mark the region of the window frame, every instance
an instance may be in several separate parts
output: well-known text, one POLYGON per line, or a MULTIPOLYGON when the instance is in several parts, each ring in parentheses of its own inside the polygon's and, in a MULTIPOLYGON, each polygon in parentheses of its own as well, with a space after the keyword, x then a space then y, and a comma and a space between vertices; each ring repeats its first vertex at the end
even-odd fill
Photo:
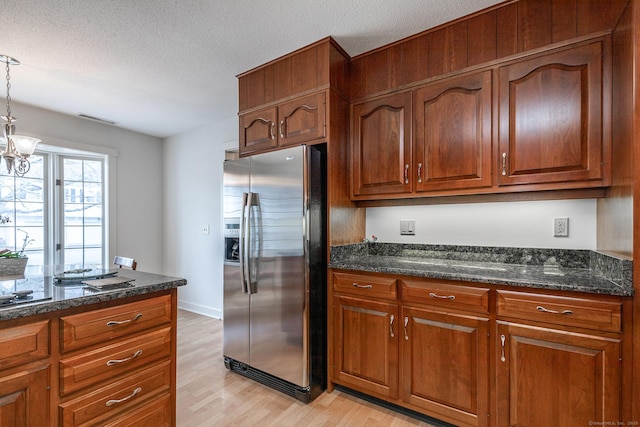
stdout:
MULTIPOLYGON (((108 201, 116 196, 112 192, 113 186, 109 185, 109 177, 114 175, 110 171, 115 169, 115 162, 117 151, 107 148, 63 141, 52 140, 54 145, 40 143, 33 155, 43 156, 42 174, 43 220, 42 265, 27 264, 27 272, 35 274, 46 273, 46 268, 52 266, 63 265, 64 259, 64 183, 62 174, 64 158, 97 161, 101 161, 102 199, 102 230, 101 261, 103 266, 110 266, 110 248, 114 246, 115 241, 111 235, 110 230, 115 228, 112 223, 115 212, 108 201)), ((22 228, 14 223, 7 226, 13 226, 15 237, 18 233, 17 229, 22 228)), ((18 251, 22 243, 15 238, 15 245, 18 251)), ((6 176, 6 168, 3 161, 0 165, 6 176)), ((29 177, 30 170, 24 177, 29 177)), ((26 254, 28 255, 29 247, 27 247, 26 254)))

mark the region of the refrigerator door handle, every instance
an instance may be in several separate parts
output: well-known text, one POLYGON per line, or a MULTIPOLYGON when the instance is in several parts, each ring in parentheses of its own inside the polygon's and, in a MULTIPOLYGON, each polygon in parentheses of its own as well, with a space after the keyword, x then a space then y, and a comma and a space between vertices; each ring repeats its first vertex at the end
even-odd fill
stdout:
POLYGON ((246 204, 247 210, 247 226, 245 230, 247 242, 246 245, 246 257, 245 264, 246 268, 245 279, 245 285, 246 293, 252 294, 256 293, 253 276, 255 276, 255 273, 252 268, 255 261, 252 255, 254 250, 252 232, 251 233, 252 225, 252 209, 256 202, 257 196, 254 192, 249 192, 247 198, 246 204))
POLYGON ((242 193, 241 217, 240 224, 241 230, 240 239, 240 249, 239 258, 241 274, 241 288, 243 293, 248 293, 247 279, 248 261, 247 252, 248 246, 247 241, 248 225, 247 218, 245 215, 248 204, 249 193, 242 193))

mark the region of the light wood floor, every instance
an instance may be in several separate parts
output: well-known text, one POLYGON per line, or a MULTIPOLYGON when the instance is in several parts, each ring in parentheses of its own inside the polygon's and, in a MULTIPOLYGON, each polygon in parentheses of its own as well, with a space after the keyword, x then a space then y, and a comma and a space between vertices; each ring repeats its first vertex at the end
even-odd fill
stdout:
POLYGON ((177 427, 234 426, 279 426, 350 426, 384 427, 419 426, 428 427, 432 425, 362 400, 346 393, 336 390, 331 393, 324 393, 309 404, 302 403, 289 396, 249 379, 229 371, 224 367, 222 351, 222 321, 179 309, 178 319, 177 400, 177 427))

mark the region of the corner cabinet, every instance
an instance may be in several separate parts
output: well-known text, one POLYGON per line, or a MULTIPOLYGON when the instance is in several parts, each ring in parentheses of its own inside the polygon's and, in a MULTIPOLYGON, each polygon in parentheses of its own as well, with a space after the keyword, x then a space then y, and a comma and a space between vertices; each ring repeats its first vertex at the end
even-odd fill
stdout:
POLYGON ((276 148, 296 145, 307 142, 324 138, 326 134, 326 113, 325 92, 302 97, 279 105, 241 114, 239 119, 240 127, 240 148, 241 154, 246 154, 271 150, 276 148))
POLYGON ((609 93, 609 89, 605 90, 604 82, 608 80, 608 54, 604 55, 604 42, 598 41, 592 43, 514 63, 499 68, 499 133, 498 186, 509 186, 531 184, 573 183, 580 182, 583 186, 596 185, 608 185, 607 166, 610 161, 609 122, 605 114, 603 94, 609 93))

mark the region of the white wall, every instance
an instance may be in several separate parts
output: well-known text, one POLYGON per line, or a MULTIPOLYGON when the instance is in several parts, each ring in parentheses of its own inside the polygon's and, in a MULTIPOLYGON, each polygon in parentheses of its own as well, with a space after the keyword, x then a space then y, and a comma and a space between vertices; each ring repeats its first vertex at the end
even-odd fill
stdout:
POLYGON ((596 250, 596 200, 592 199, 579 200, 538 201, 520 202, 486 203, 371 208, 367 208, 366 234, 370 238, 373 234, 381 242, 515 247, 579 249, 596 250), (569 217, 569 237, 553 237, 553 217, 569 217), (416 220, 416 236, 400 236, 400 219, 416 220))
POLYGON ((163 211, 162 164, 163 148, 161 139, 111 126, 18 103, 12 101, 12 112, 19 119, 16 125, 17 133, 37 137, 45 144, 78 149, 107 148, 109 153, 116 153, 109 160, 112 167, 110 171, 116 188, 111 188, 113 215, 111 224, 114 238, 110 241, 110 253, 136 258, 140 270, 152 272, 163 272, 163 211))
POLYGON ((189 285, 178 289, 178 304, 181 308, 218 318, 222 317, 222 257, 222 187, 224 150, 238 147, 238 118, 234 117, 218 124, 213 124, 166 139, 164 145, 165 224, 164 228, 166 269, 168 273, 186 278, 189 285), (210 234, 204 235, 201 228, 205 225, 210 225, 210 234))

